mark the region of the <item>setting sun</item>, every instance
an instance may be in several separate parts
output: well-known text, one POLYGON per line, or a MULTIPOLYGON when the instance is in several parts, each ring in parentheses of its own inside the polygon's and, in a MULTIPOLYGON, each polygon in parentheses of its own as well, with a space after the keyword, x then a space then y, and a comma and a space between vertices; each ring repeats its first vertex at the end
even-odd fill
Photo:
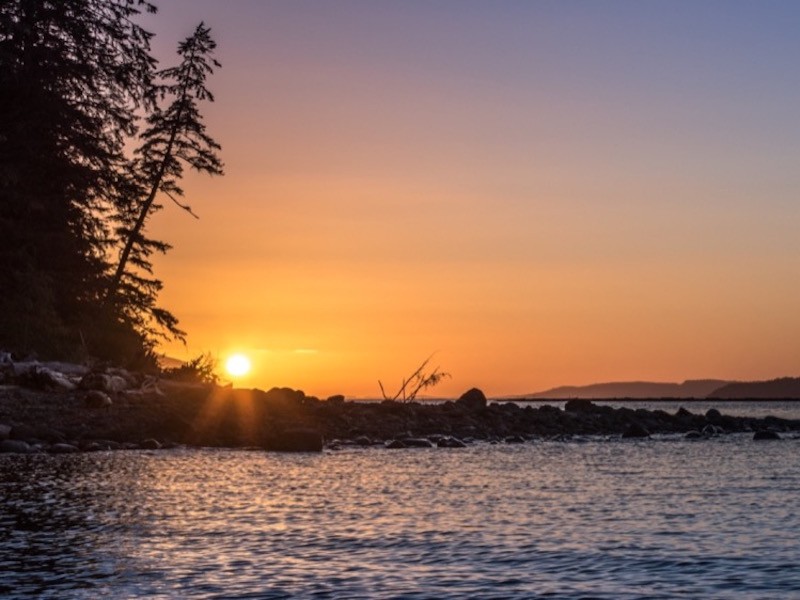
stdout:
POLYGON ((251 368, 251 361, 246 355, 240 354, 235 354, 230 356, 226 363, 226 370, 228 374, 234 377, 241 377, 247 374, 251 368))

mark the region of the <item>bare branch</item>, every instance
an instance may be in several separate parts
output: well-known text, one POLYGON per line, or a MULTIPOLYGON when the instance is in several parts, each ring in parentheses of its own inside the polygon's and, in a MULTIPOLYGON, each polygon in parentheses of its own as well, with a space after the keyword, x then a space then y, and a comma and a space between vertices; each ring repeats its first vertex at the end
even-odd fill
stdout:
POLYGON ((190 206, 182 204, 169 192, 164 192, 176 205, 190 214, 194 218, 199 220, 201 218, 193 212, 190 206))

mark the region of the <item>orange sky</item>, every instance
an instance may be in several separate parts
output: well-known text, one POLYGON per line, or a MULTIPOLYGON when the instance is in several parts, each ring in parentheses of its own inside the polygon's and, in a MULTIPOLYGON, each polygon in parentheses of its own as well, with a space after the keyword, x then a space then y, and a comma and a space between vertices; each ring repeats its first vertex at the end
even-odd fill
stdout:
POLYGON ((725 3, 726 19, 719 19, 718 3, 670 3, 400 3, 218 2, 174 1, 146 24, 159 35, 156 50, 167 65, 173 44, 203 18, 213 29, 223 67, 209 82, 218 99, 204 111, 210 133, 222 143, 227 175, 216 179, 188 175, 185 195, 202 220, 196 221, 170 205, 153 220, 150 232, 175 246, 155 267, 166 286, 161 298, 189 333, 188 346, 168 345, 163 351, 183 359, 208 351, 223 359, 234 350, 249 354, 255 368, 239 385, 296 387, 315 395, 377 396, 379 377, 390 388, 428 355, 453 375, 434 392, 451 396, 477 385, 491 395, 526 393, 558 385, 634 379, 672 381, 694 378, 756 379, 798 374, 800 350, 800 235, 800 80, 792 58, 798 56, 798 8, 780 2, 764 15, 748 3, 725 3))

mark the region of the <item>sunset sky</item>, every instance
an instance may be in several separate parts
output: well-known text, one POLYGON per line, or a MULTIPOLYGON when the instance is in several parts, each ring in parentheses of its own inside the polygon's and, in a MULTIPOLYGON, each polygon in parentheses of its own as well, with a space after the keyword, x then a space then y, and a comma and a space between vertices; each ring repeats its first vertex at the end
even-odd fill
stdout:
POLYGON ((223 67, 208 82, 217 100, 203 109, 210 134, 222 143, 225 177, 187 176, 185 197, 201 218, 197 222, 170 203, 152 220, 150 232, 175 246, 155 267, 166 286, 161 298, 189 333, 188 345, 166 345, 165 353, 184 359, 208 351, 223 360, 234 350, 251 356, 253 371, 239 386, 291 386, 315 395, 378 396, 378 379, 393 388, 428 355, 453 376, 433 392, 454 396, 475 385, 490 395, 522 394, 558 385, 620 380, 680 381, 689 378, 761 379, 800 373, 800 2, 677 1, 353 2, 161 0, 159 15, 141 20, 156 35, 155 50, 165 66, 173 63, 174 47, 201 19, 211 26, 223 67))

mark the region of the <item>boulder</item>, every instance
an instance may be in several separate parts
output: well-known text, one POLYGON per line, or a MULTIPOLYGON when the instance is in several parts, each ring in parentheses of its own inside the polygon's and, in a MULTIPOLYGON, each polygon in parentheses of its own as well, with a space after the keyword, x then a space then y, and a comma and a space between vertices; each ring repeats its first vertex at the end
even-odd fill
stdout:
POLYGON ((648 430, 642 425, 638 423, 632 423, 626 430, 622 435, 623 438, 649 438, 650 434, 648 430))
POLYGON ((71 391, 76 389, 76 385, 64 374, 58 371, 42 366, 37 365, 24 379, 27 383, 37 388, 52 391, 71 391))
POLYGON ((767 430, 762 430, 754 433, 753 440, 755 441, 778 440, 782 439, 780 435, 776 432, 767 430))
POLYGON ((721 412, 713 407, 706 412, 705 417, 707 421, 714 422, 719 422, 722 418, 721 412))
POLYGON ((477 388, 473 388, 465 392, 455 403, 470 410, 475 410, 487 407, 487 400, 483 392, 477 388))
POLYGON ((684 436, 685 439, 700 439, 704 437, 702 433, 696 430, 689 430, 684 436))
POLYGON ((94 389, 96 390, 89 390, 84 397, 84 405, 88 408, 109 408, 113 403, 109 395, 103 391, 94 389))
POLYGON ((504 442, 507 444, 521 444, 526 442, 525 438, 519 435, 512 435, 505 438, 504 437, 504 442))
POLYGON ((117 393, 125 390, 130 386, 125 378, 119 375, 114 375, 103 373, 89 372, 80 380, 79 387, 85 390, 99 390, 108 393, 117 393))
POLYGON ((692 413, 683 407, 680 407, 676 412, 675 416, 681 418, 693 417, 692 413))
POLYGON ((724 430, 720 426, 709 424, 702 428, 702 435, 706 437, 714 437, 723 434, 724 430))
POLYGON ((79 452, 79 448, 73 445, 65 443, 56 443, 51 445, 47 448, 47 452, 53 454, 64 454, 75 453, 79 452))
POLYGON ((162 444, 157 440, 153 438, 149 438, 140 442, 139 447, 142 449, 156 450, 162 448, 162 444))
POLYGON ((321 433, 315 429, 307 428, 299 428, 295 429, 288 429, 278 433, 269 438, 265 444, 265 449, 274 451, 289 452, 321 452, 323 448, 323 439, 321 433))
POLYGON ((592 412, 596 409, 596 405, 593 404, 590 400, 582 398, 575 398, 566 402, 564 410, 568 412, 592 412))
POLYGON ((396 439, 390 441, 385 444, 386 449, 400 449, 408 447, 400 440, 396 439))
POLYGON ((0 442, 0 453, 14 453, 27 454, 33 451, 31 447, 28 443, 21 440, 16 440, 8 439, 0 442))
POLYGON ((370 438, 364 435, 360 435, 353 440, 355 445, 365 447, 370 446, 374 443, 370 438))
POLYGON ((465 448, 466 444, 462 441, 460 439, 449 436, 444 436, 437 441, 437 446, 441 448, 465 448))
POLYGON ((435 445, 429 440, 425 438, 420 438, 409 437, 401 439, 404 447, 413 448, 431 448, 435 445))

